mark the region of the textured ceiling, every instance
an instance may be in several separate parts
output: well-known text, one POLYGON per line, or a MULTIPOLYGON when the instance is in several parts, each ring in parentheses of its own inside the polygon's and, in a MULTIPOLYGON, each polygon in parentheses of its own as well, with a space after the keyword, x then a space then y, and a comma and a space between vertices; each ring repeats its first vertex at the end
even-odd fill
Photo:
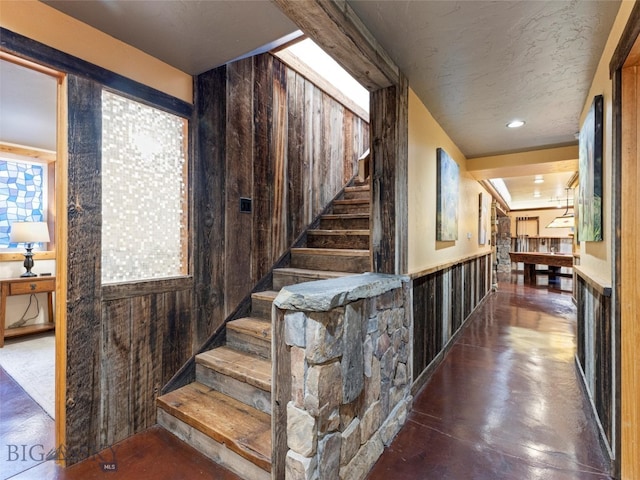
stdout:
MULTIPOLYGON (((579 119, 597 64, 620 4, 619 0, 505 1, 429 1, 346 0, 408 78, 410 86, 468 158, 530 150, 575 143, 579 119), (510 130, 504 125, 516 117, 528 122, 522 129, 510 130)), ((47 4, 190 74, 197 74, 253 52, 264 51, 283 41, 284 37, 297 34, 297 28, 271 1, 200 0, 134 1, 112 0, 44 0, 47 4)), ((2 98, 3 111, 9 106, 2 98)))
MULTIPOLYGON (((407 76, 411 87, 468 158, 574 143, 579 119, 593 75, 620 3, 616 0, 524 1, 484 1, 347 0, 374 36, 407 76), (527 121, 523 128, 514 131, 504 127, 514 117, 527 121)), ((225 0, 203 1, 97 1, 44 0, 47 4, 99 29, 191 74, 197 74, 269 45, 296 31, 296 26, 270 1, 243 1, 225 0)))
POLYGON ((548 146, 574 143, 581 111, 606 40, 619 6, 618 1, 390 1, 348 0, 351 6, 409 79, 410 85, 444 129, 468 158, 548 146), (526 120, 526 125, 518 130, 505 129, 506 123, 515 118, 526 120))

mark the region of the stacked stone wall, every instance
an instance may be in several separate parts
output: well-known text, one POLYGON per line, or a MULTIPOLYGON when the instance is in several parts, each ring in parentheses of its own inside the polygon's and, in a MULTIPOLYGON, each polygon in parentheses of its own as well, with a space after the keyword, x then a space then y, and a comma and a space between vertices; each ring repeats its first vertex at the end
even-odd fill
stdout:
POLYGON ((497 270, 499 272, 511 272, 511 261, 509 253, 511 249, 511 222, 510 218, 506 216, 498 217, 498 224, 496 240, 497 270))
MULTIPOLYGON (((291 364, 291 397, 287 407, 287 430, 286 479, 339 479, 352 480, 363 479, 404 423, 412 401, 410 390, 412 379, 412 313, 409 282, 406 277, 366 274, 352 277, 357 286, 353 291, 343 279, 337 282, 345 291, 336 295, 331 286, 336 280, 314 282, 296 287, 299 300, 301 287, 320 294, 328 290, 333 299, 319 306, 317 296, 309 295, 306 308, 303 301, 296 301, 295 308, 285 309, 283 317, 286 344, 291 364)), ((279 296, 275 303, 286 307, 287 303, 279 296)))

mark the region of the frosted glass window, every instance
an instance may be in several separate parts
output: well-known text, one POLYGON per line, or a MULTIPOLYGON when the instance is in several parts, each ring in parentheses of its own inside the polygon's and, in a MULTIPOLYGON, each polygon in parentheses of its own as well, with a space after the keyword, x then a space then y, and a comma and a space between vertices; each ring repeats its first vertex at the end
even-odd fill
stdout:
POLYGON ((186 275, 188 271, 187 262, 187 121, 179 117, 103 90, 102 99, 102 283, 108 283, 155 279, 186 275))
POLYGON ((47 194, 44 190, 46 187, 45 170, 42 165, 10 160, 0 159, 0 248, 14 248, 18 245, 9 242, 10 226, 15 221, 27 221, 40 222, 46 220, 44 214, 46 210, 45 199, 47 194))

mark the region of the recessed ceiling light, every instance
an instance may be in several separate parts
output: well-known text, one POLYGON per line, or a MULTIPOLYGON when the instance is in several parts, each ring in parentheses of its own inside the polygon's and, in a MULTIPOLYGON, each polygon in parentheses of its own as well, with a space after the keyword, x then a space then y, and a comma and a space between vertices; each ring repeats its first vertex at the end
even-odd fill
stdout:
POLYGON ((509 128, 517 128, 521 127, 525 125, 525 122, 521 120, 514 120, 505 125, 509 128))
POLYGON ((544 180, 542 175, 536 175, 534 181, 534 183, 539 184, 544 183, 544 180))
POLYGON ((541 197, 541 193, 538 191, 534 191, 534 195, 533 193, 534 198, 539 198, 541 197))

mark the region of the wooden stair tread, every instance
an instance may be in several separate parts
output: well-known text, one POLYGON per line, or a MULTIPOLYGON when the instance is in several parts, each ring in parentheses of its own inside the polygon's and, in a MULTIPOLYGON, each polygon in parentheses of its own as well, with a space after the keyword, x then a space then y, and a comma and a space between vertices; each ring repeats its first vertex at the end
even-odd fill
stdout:
POLYGON ((368 191, 370 190, 370 186, 368 183, 364 183, 364 184, 345 187, 344 191, 346 192, 361 191, 368 191))
MULTIPOLYGON (((369 208, 368 205, 365 212, 362 208, 358 208, 356 212, 347 212, 326 214, 321 216, 319 225, 319 229, 329 230, 333 229, 338 230, 365 230, 370 231, 370 219, 369 208)), ((343 206, 342 209, 347 208, 343 206)))
POLYGON ((287 273, 295 275, 304 276, 312 278, 316 278, 319 280, 333 278, 337 278, 345 276, 350 275, 349 273, 336 271, 318 270, 307 269, 297 268, 280 268, 273 271, 278 272, 287 273))
POLYGON ((345 213, 341 214, 325 214, 320 217, 323 219, 354 219, 369 218, 371 214, 367 213, 345 213))
POLYGON ((158 406, 183 422, 205 434, 266 471, 271 471, 271 417, 267 414, 253 408, 198 382, 194 382, 158 398, 158 406))
POLYGON ((272 302, 277 296, 279 292, 275 291, 268 290, 266 291, 256 292, 252 294, 252 298, 257 298, 265 300, 269 300, 269 298, 272 302))
POLYGON ((369 250, 361 249, 343 249, 321 248, 315 248, 302 247, 298 248, 291 248, 292 252, 297 252, 303 254, 311 255, 332 256, 346 256, 369 257, 369 250))
POLYGON ((288 267, 289 268, 283 268, 275 269, 273 273, 273 283, 275 288, 280 288, 291 285, 313 281, 344 277, 348 275, 352 275, 352 273, 331 270, 288 267))
POLYGON ((369 204, 370 200, 366 198, 354 198, 356 199, 351 199, 335 200, 332 205, 356 205, 369 204))
POLYGON ((225 346, 222 346, 197 355, 195 360, 198 364, 202 365, 260 389, 269 392, 271 391, 271 387, 272 365, 270 360, 225 346))
POLYGON ((249 335, 267 340, 271 340, 271 323, 263 318, 253 317, 246 317, 234 320, 227 323, 227 329, 234 330, 249 335))
POLYGON ((364 236, 368 236, 370 234, 370 230, 342 230, 338 229, 334 230, 314 229, 316 230, 310 230, 306 233, 309 235, 316 235, 339 236, 343 236, 347 235, 354 236, 359 235, 364 236))

